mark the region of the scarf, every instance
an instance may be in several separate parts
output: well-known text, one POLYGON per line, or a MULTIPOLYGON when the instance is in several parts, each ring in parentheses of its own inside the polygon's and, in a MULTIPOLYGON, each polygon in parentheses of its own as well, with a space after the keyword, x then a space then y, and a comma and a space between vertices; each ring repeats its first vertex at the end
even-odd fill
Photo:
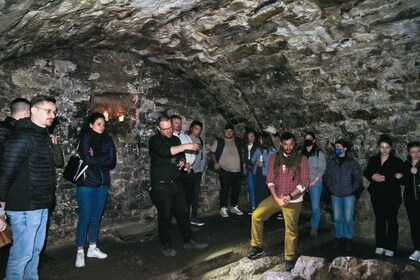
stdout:
POLYGON ((284 156, 284 152, 282 148, 280 147, 279 151, 276 153, 275 158, 275 169, 278 170, 284 165, 287 169, 291 169, 293 172, 293 181, 300 169, 301 160, 303 155, 296 150, 293 150, 291 154, 287 157, 284 156))

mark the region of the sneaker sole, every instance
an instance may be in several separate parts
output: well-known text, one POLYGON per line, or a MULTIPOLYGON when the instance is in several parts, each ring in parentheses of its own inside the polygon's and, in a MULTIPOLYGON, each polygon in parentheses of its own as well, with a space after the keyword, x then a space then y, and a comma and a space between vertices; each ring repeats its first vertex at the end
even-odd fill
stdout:
POLYGON ((259 253, 251 257, 252 256, 247 256, 248 259, 253 260, 258 258, 264 255, 264 252, 260 252, 262 253, 259 253))
POLYGON ((95 256, 91 256, 87 255, 88 258, 94 258, 101 259, 105 259, 109 256, 101 257, 95 256))
POLYGON ((191 222, 191 225, 199 226, 200 227, 204 225, 204 223, 199 223, 191 222))

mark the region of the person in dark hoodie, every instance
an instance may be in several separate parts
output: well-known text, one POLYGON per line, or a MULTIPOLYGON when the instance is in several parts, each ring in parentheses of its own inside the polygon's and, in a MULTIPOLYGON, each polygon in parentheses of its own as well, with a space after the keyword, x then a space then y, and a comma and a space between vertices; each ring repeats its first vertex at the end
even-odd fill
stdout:
POLYGON ((116 150, 112 137, 105 132, 106 127, 104 114, 99 113, 93 113, 88 118, 88 122, 89 126, 85 130, 80 141, 79 150, 79 154, 81 158, 88 166, 87 170, 76 183, 77 187, 76 195, 79 211, 79 216, 76 233, 76 242, 77 250, 75 267, 85 267, 85 255, 84 251, 86 236, 89 235, 89 247, 87 251, 87 257, 92 258, 105 259, 108 255, 100 250, 96 245, 98 239, 100 223, 106 204, 110 182, 110 172, 116 165, 116 150))
POLYGON ((6 279, 38 279, 38 273, 39 255, 44 245, 48 215, 48 210, 54 201, 55 194, 56 180, 52 143, 48 133, 48 127, 52 125, 57 113, 55 98, 42 95, 38 95, 31 100, 30 117, 21 119, 16 122, 15 132, 7 139, 0 174, 0 199, 2 208, 6 207, 6 212, 10 220, 14 240, 11 249, 6 274, 6 279))
POLYGON ((375 231, 376 245, 375 254, 379 255, 383 254, 388 257, 393 257, 397 245, 398 237, 398 223, 397 218, 399 209, 402 202, 400 182, 398 178, 402 178, 402 160, 398 158, 394 155, 393 144, 391 139, 387 134, 382 134, 377 143, 379 151, 377 155, 370 157, 366 168, 363 174, 366 179, 370 182, 368 189, 371 197, 371 201, 375 216, 375 231))

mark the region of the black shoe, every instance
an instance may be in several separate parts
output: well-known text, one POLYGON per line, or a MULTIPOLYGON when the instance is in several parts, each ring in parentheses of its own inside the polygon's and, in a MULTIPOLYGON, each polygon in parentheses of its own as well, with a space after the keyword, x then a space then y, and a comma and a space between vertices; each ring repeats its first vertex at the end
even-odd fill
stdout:
POLYGON ((332 243, 332 248, 334 249, 338 249, 340 248, 342 243, 342 239, 340 238, 335 238, 332 243))
POLYGON ((295 263, 294 261, 286 260, 285 263, 285 267, 286 271, 290 271, 294 268, 295 264, 295 263))
POLYGON ((163 246, 162 244, 161 252, 162 252, 164 256, 168 257, 172 257, 176 256, 176 252, 177 253, 172 247, 170 244, 164 244, 163 246))
POLYGON ((350 252, 352 251, 353 243, 352 245, 352 240, 350 239, 345 239, 345 251, 350 252))
POLYGON ((263 255, 264 253, 264 252, 263 248, 256 247, 252 247, 251 251, 249 252, 247 256, 249 259, 253 260, 263 255))
POLYGON ((204 225, 204 222, 199 221, 201 220, 195 219, 191 219, 190 224, 191 222, 191 225, 199 226, 200 227, 204 225))
POLYGON ((185 242, 183 247, 186 249, 191 250, 191 249, 200 250, 204 249, 208 247, 208 244, 206 243, 199 243, 193 240, 190 240, 190 241, 186 243, 185 242))

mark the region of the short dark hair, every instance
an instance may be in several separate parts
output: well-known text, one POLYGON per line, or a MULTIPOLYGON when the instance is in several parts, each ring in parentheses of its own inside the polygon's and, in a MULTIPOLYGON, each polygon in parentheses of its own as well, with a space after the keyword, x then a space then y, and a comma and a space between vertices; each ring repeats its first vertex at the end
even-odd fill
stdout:
POLYGON ((296 142, 296 139, 293 133, 289 132, 286 132, 282 133, 282 134, 280 138, 281 141, 292 139, 296 142))
POLYGON ((162 115, 160 116, 159 116, 156 122, 157 125, 160 126, 160 123, 163 122, 170 121, 171 119, 169 117, 162 115))
POLYGON ((25 98, 22 98, 21 97, 14 99, 10 104, 10 109, 12 114, 15 113, 23 111, 28 109, 31 107, 31 103, 25 98))
POLYGON ((177 119, 182 120, 181 116, 177 115, 178 114, 174 114, 170 116, 170 120, 177 119))
POLYGON ((96 112, 94 113, 93 113, 88 117, 88 121, 90 124, 94 124, 96 120, 101 118, 105 120, 105 116, 102 113, 96 112))
POLYGON ((192 131, 192 130, 196 124, 198 126, 202 129, 203 127, 203 123, 197 120, 193 120, 190 125, 190 131, 192 131))
POLYGON ((416 147, 420 147, 420 142, 418 141, 411 141, 413 142, 409 142, 407 145, 407 152, 409 152, 411 148, 416 147))
POLYGON ((343 148, 347 148, 347 150, 350 150, 351 146, 349 142, 344 139, 340 139, 336 140, 334 144, 339 144, 343 146, 343 148))
POLYGON ((382 134, 382 136, 381 134, 377 142, 378 147, 381 143, 386 143, 390 146, 392 147, 393 145, 392 139, 386 134, 382 134))
POLYGON ((44 102, 50 102, 55 104, 56 103, 56 99, 53 97, 45 95, 37 95, 30 101, 31 107, 33 107, 38 104, 44 102))

